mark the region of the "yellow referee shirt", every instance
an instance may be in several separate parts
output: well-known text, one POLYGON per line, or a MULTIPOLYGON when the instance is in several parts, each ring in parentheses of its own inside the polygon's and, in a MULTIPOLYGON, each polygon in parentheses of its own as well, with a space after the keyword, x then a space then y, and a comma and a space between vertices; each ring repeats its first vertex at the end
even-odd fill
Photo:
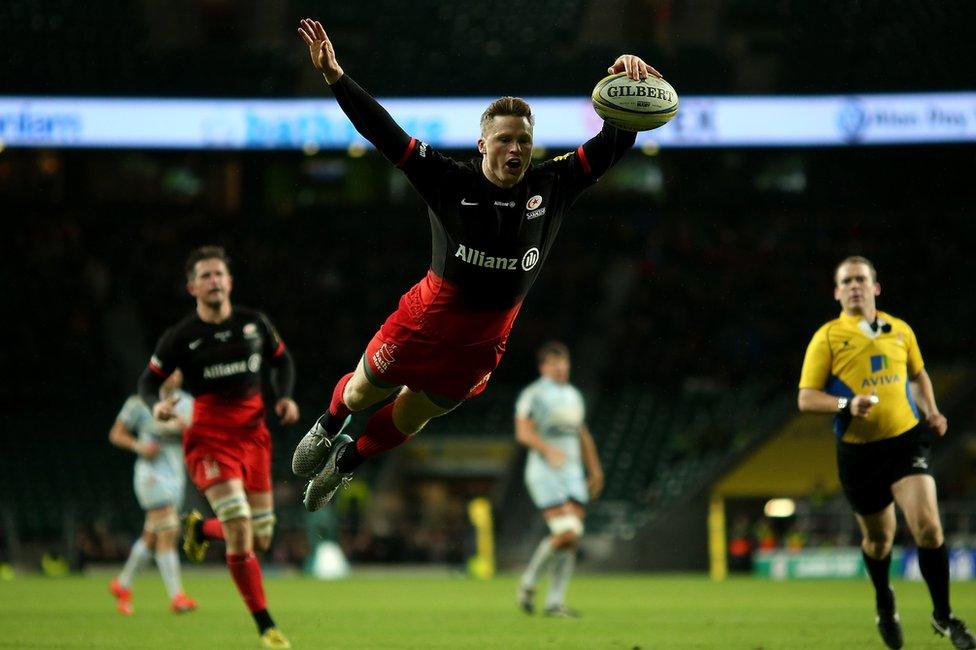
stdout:
POLYGON ((909 390, 909 378, 914 377, 923 369, 924 365, 914 332, 905 322, 879 310, 877 331, 862 317, 842 314, 837 318, 824 324, 814 335, 806 351, 799 387, 821 390, 833 395, 850 398, 856 395, 876 393, 880 400, 866 418, 856 418, 846 413, 838 414, 834 420, 834 433, 845 442, 864 443, 895 437, 913 428, 919 421, 919 411, 909 390))

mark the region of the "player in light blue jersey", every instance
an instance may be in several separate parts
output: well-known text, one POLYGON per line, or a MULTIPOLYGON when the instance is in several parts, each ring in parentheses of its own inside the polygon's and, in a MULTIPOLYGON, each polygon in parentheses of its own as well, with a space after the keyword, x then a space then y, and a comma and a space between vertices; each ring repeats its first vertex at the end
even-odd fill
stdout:
POLYGON ((565 593, 575 565, 577 548, 584 529, 585 507, 589 500, 597 498, 602 490, 604 479, 595 444, 585 421, 585 402, 580 392, 569 382, 570 356, 565 344, 550 341, 538 350, 540 378, 524 389, 516 402, 515 415, 516 439, 529 449, 525 472, 526 485, 533 501, 546 521, 551 533, 540 542, 519 582, 517 597, 520 608, 531 615, 535 608, 534 597, 540 575, 547 566, 551 566, 551 577, 544 610, 547 615, 561 617, 578 617, 579 613, 565 606, 565 593))
POLYGON ((196 610, 197 603, 183 593, 176 545, 179 535, 179 520, 177 512, 184 500, 185 480, 182 435, 192 416, 193 397, 179 389, 183 376, 177 371, 168 378, 161 389, 161 396, 173 404, 177 417, 167 422, 156 421, 139 396, 130 396, 122 408, 109 434, 109 441, 115 446, 137 454, 134 471, 134 487, 137 500, 146 514, 143 532, 133 545, 122 572, 110 583, 110 591, 116 599, 118 611, 126 616, 133 613, 131 584, 136 572, 145 566, 153 553, 170 598, 170 608, 175 614, 196 610))

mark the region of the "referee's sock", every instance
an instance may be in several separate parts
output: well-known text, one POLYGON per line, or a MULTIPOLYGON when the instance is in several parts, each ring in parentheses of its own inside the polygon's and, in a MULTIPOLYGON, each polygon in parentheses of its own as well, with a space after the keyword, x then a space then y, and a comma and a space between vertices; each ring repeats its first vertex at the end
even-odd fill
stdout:
POLYGON ((951 610, 949 604, 949 560, 947 548, 944 543, 936 548, 918 548, 918 559, 920 571, 928 587, 933 604, 933 616, 940 621, 945 621, 951 616, 951 610))
POLYGON ((891 612, 895 608, 893 593, 890 587, 889 580, 889 573, 891 561, 891 553, 881 559, 876 559, 872 558, 862 550, 863 559, 868 572, 875 589, 876 597, 876 604, 879 611, 891 612))

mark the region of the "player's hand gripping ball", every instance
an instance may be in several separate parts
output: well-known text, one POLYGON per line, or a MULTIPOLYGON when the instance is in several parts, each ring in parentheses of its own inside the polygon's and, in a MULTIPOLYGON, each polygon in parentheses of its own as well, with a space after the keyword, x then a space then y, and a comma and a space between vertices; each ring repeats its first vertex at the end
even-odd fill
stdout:
POLYGON ((679 104, 677 93, 671 85, 663 79, 653 76, 638 80, 630 79, 625 71, 607 76, 599 81, 593 89, 591 97, 595 112, 610 125, 623 130, 639 132, 658 128, 672 119, 677 112, 679 104))

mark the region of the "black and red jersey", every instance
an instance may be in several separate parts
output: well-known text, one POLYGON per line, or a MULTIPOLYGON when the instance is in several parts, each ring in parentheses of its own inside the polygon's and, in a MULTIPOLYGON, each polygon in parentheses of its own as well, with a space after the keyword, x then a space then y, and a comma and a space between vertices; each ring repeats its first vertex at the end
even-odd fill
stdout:
POLYGON ((432 237, 432 257, 428 275, 405 295, 406 304, 420 327, 453 343, 473 343, 507 337, 521 304, 546 260, 568 210, 584 190, 594 184, 633 144, 637 135, 605 124, 601 132, 572 152, 529 167, 520 182, 509 189, 496 186, 483 175, 480 157, 464 163, 448 157, 403 132, 384 109, 346 74, 331 87, 340 105, 357 129, 403 172, 427 203, 432 237))
POLYGON ((167 330, 160 339, 140 382, 140 394, 150 407, 157 399, 159 384, 177 368, 183 372, 183 388, 194 396, 193 426, 224 428, 252 427, 263 421, 262 370, 266 364, 276 369, 272 387, 277 397, 290 396, 294 381, 293 363, 280 336, 268 318, 259 311, 235 306, 228 319, 218 324, 202 321, 195 311, 167 330))

